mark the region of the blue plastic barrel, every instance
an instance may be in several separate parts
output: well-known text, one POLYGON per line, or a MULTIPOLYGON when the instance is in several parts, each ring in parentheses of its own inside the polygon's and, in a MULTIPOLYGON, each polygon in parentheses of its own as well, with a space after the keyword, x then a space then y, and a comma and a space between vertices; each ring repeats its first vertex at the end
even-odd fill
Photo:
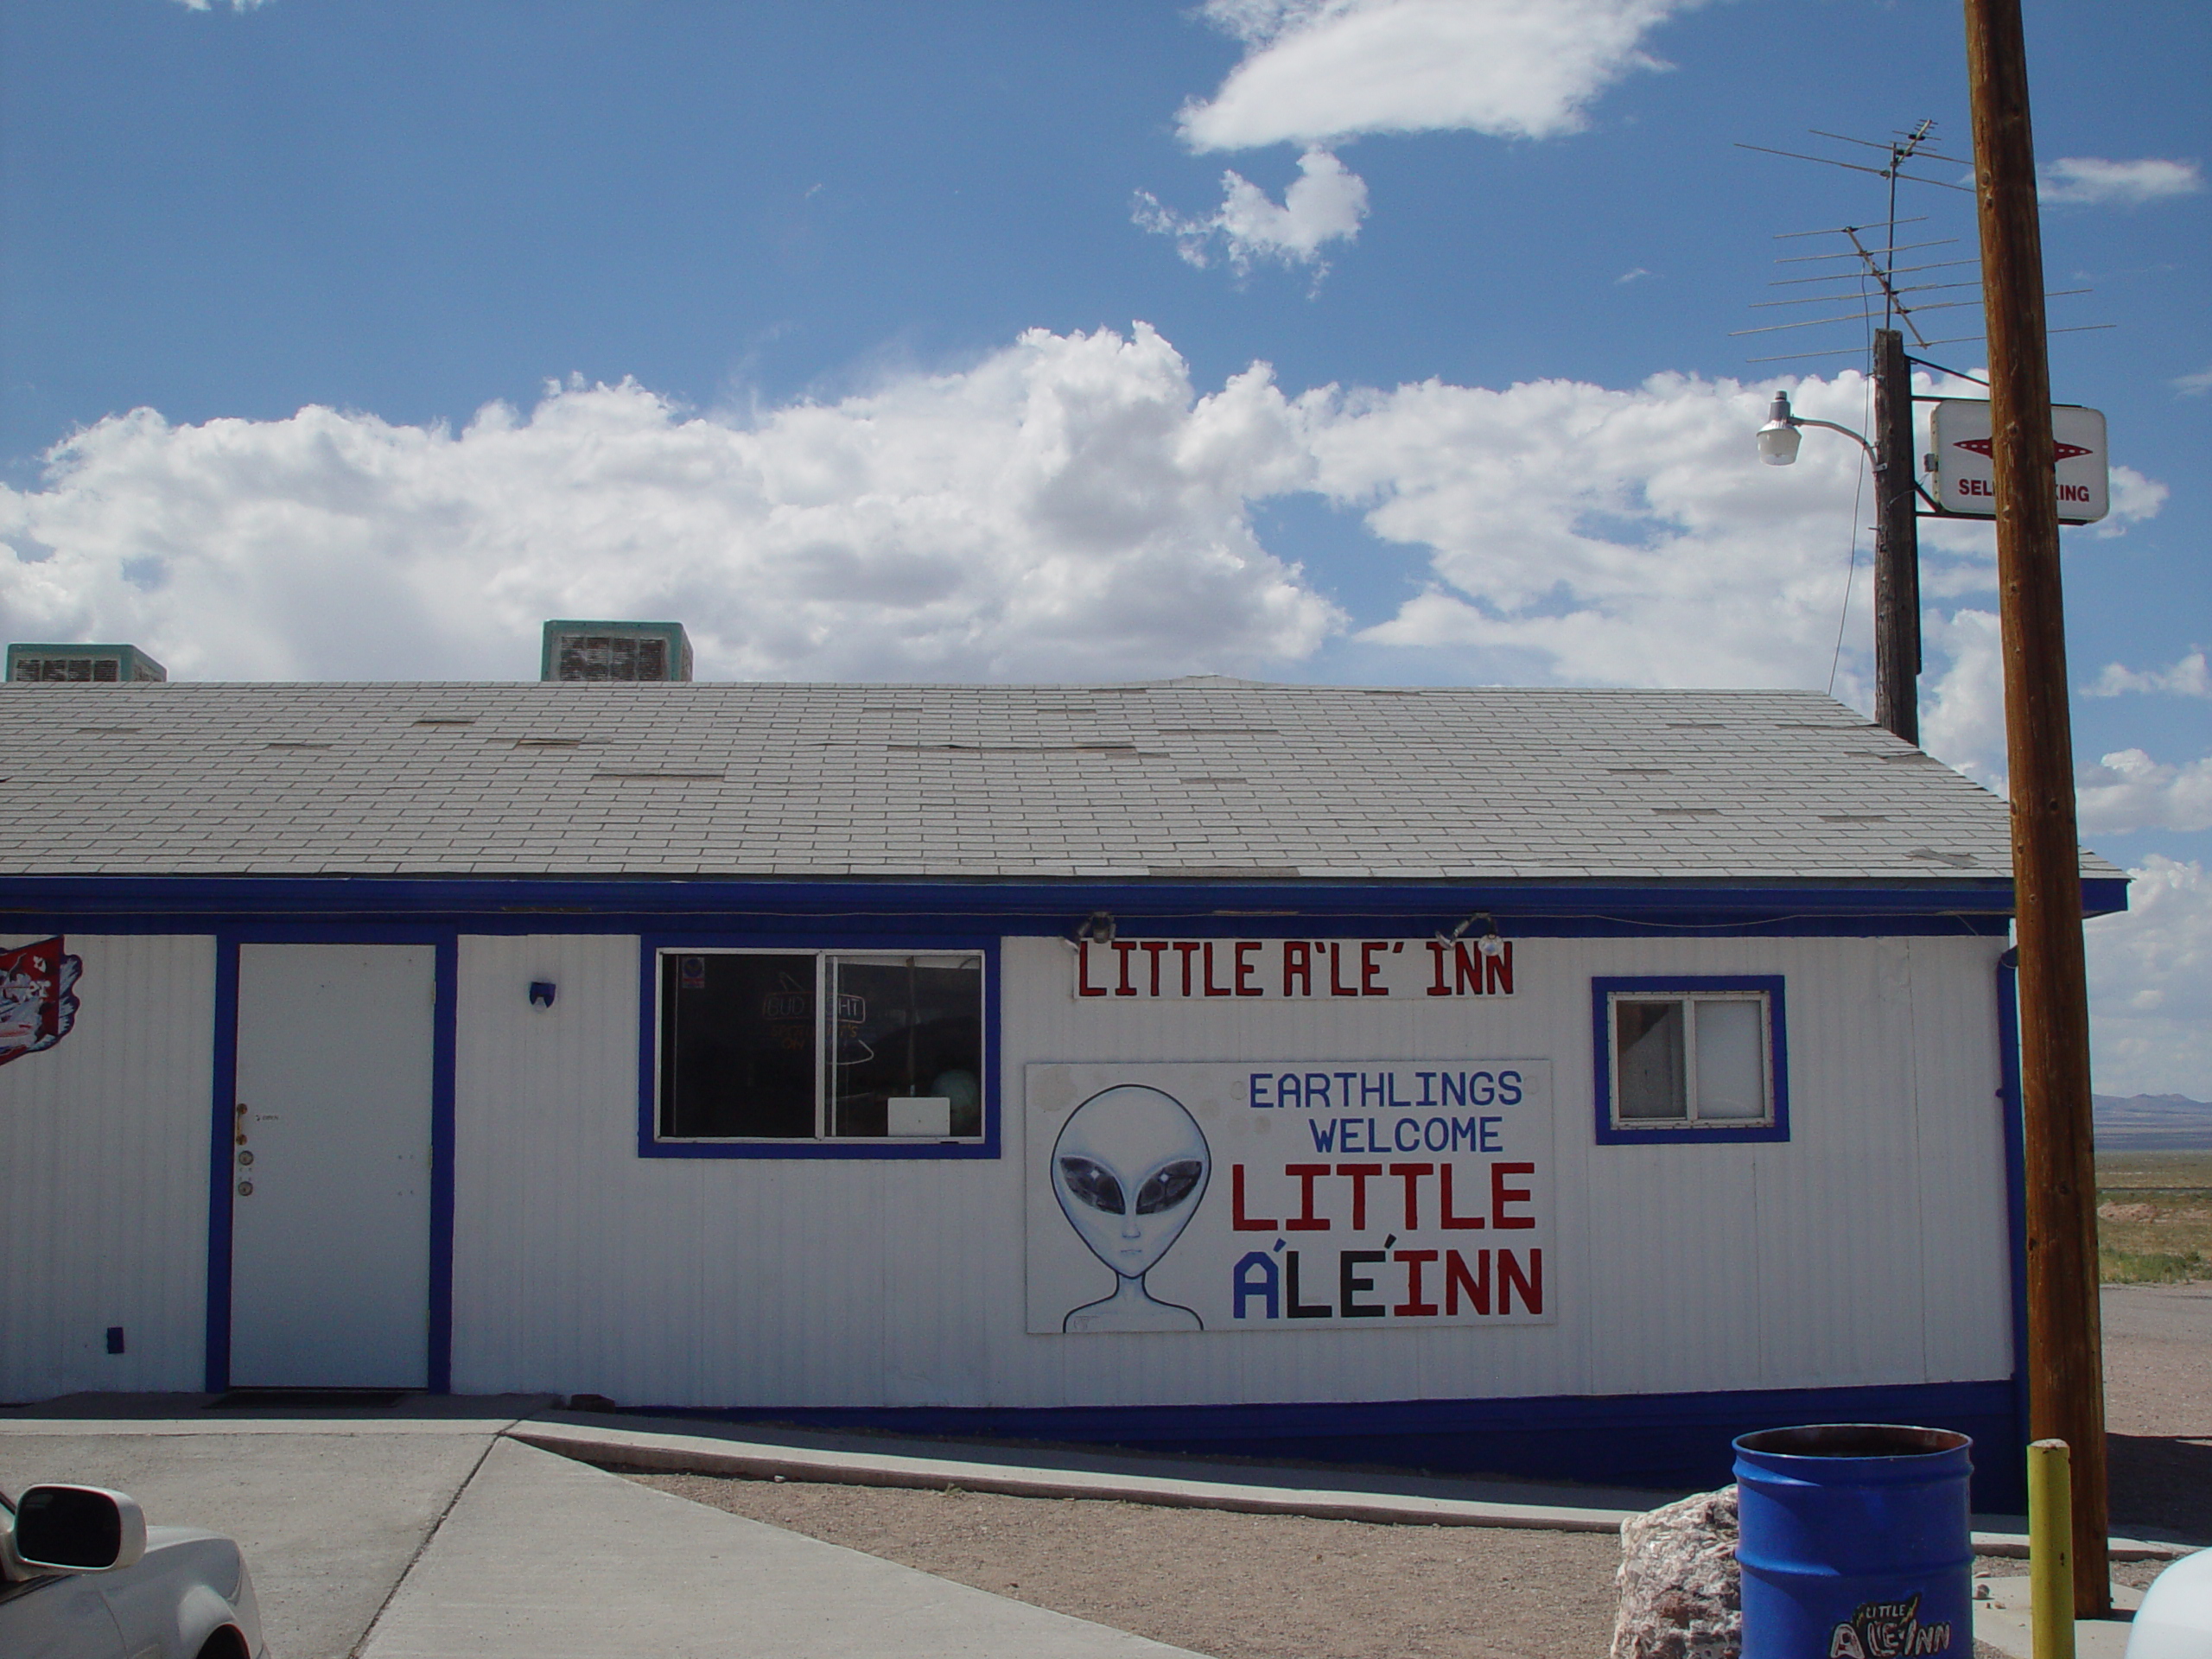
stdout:
POLYGON ((1972 1655, 1971 1440, 1952 1431, 1891 1425, 1839 1424, 1777 1428, 1736 1439, 1744 1659, 1910 1659, 1922 1655, 1972 1655))

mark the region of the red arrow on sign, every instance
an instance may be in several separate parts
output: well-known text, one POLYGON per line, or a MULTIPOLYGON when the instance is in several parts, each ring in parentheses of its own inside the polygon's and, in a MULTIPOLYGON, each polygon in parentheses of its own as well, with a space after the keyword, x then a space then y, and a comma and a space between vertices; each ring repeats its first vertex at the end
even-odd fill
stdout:
MULTIPOLYGON (((2089 448, 2056 441, 2054 444, 2054 461, 2064 461, 2093 453, 2089 448)), ((1993 440, 1989 438, 1956 441, 1955 447, 1964 448, 1986 456, 1991 455, 1993 440)))

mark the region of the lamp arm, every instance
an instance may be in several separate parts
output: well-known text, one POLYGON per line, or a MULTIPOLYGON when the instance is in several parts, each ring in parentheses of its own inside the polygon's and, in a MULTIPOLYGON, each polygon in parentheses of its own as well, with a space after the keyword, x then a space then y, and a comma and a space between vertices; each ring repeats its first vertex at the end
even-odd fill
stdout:
POLYGON ((1793 415, 1789 418, 1789 424, 1799 427, 1816 427, 1838 432, 1853 439, 1865 450, 1870 462, 1878 472, 1882 467, 1876 448, 1861 435, 1848 427, 1827 421, 1793 415))

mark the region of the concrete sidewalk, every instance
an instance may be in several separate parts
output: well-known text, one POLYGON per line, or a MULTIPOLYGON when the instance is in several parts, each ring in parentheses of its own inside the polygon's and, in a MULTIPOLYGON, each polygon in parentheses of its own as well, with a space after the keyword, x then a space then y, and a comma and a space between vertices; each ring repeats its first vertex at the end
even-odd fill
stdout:
POLYGON ((753 1655, 996 1659, 1173 1659, 1178 1649, 685 1501, 531 1446, 505 1440, 494 1446, 369 1634, 362 1659, 550 1659, 753 1655))

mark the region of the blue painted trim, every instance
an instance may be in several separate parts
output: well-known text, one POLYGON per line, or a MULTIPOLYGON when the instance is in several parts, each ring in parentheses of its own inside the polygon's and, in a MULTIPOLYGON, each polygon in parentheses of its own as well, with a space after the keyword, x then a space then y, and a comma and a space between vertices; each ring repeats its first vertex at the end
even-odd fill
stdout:
POLYGON ((996 1160, 1001 1154, 1001 1122, 1000 1069, 1001 971, 998 935, 939 931, 927 934, 810 934, 801 938, 751 934, 648 933, 639 940, 639 1155, 643 1158, 836 1160, 996 1160), (981 1141, 960 1143, 787 1141, 662 1142, 658 1137, 658 957, 660 951, 687 947, 736 949, 766 946, 809 952, 822 950, 938 950, 978 954, 983 960, 982 1088, 984 1131, 981 1141))
MULTIPOLYGON (((2009 880, 1884 882, 1438 882, 1419 881, 1194 882, 1065 880, 1045 881, 701 880, 119 877, 16 877, 0 879, 0 909, 29 928, 54 918, 128 918, 155 931, 186 931, 211 918, 296 917, 364 922, 412 920, 491 932, 542 932, 551 917, 567 930, 639 931, 645 928, 806 931, 829 922, 876 933, 942 927, 948 916, 1002 933, 1065 935, 1092 909, 1112 910, 1128 933, 1143 930, 1217 937, 1294 937, 1324 921, 1351 933, 1411 929, 1426 934, 1487 911, 1514 937, 1770 934, 1779 936, 2004 935, 2013 909, 2009 880)), ((2085 915, 2126 909, 2125 880, 2084 881, 2085 915)))
POLYGON ((1999 1087, 1998 1091, 2003 1129, 2009 1237, 2016 1462, 2024 1468, 2024 1449, 2032 1436, 2029 1382, 2024 1128, 2017 982, 2018 949, 2005 951, 1999 960, 1996 980, 1999 1050, 1999 1087))
POLYGON ((1592 981, 1596 1142, 1600 1145, 1695 1145, 1785 1142, 1790 1140, 1784 981, 1781 976, 1594 976, 1592 981), (1760 991, 1768 995, 1769 1046, 1772 1065, 1773 1122, 1770 1125, 1728 1128, 1700 1125, 1630 1128, 1612 1123, 1611 1106, 1611 1033, 1607 1000, 1611 992, 1760 991))
MULTIPOLYGON (((1733 1437, 1758 1429, 1816 1421, 1890 1421, 1955 1429, 1975 1437, 1979 1448, 2003 1445, 2012 1423, 2011 1382, 2003 1380, 1811 1389, 1630 1395, 1130 1407, 1009 1408, 638 1408, 645 1415, 883 1430, 913 1434, 1100 1445, 1151 1452, 1407 1467, 1435 1473, 1497 1475, 1676 1491, 1713 1489, 1731 1480, 1733 1437)), ((2018 1512, 2024 1468, 2012 1459, 1985 1456, 1974 1478, 1977 1506, 1986 1511, 2018 1512)))
POLYGON ((205 1375, 206 1391, 220 1394, 229 1389, 232 1217, 232 1136, 236 1090, 239 946, 276 943, 429 944, 434 948, 435 1002, 433 1024, 432 1142, 429 1276, 427 1308, 427 1390, 439 1395, 451 1392, 453 1252, 454 1224, 455 1066, 457 1033, 457 934, 417 924, 340 926, 305 925, 243 927, 218 933, 214 1077, 205 1375))
POLYGON ((448 933, 435 941, 435 998, 433 1038, 431 1198, 427 1370, 429 1392, 440 1395, 451 1393, 454 1253, 455 1198, 455 1116, 458 979, 457 937, 448 933))
POLYGON ((216 971, 213 1039, 209 1211, 203 1365, 205 1390, 214 1395, 227 1391, 229 1381, 234 1112, 236 1092, 238 982, 238 941, 227 933, 216 935, 216 971))

